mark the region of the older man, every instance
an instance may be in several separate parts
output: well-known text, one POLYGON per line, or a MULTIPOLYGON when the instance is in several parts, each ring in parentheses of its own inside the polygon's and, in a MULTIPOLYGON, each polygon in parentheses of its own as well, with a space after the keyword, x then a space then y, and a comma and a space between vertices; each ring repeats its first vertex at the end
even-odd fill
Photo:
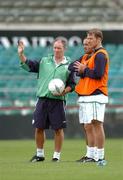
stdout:
POLYGON ((23 42, 20 42, 18 46, 18 52, 21 63, 22 68, 30 72, 34 72, 38 73, 38 83, 37 94, 38 100, 35 111, 34 110, 33 124, 35 128, 35 138, 37 150, 36 155, 34 155, 30 161, 33 162, 45 161, 44 149, 45 135, 45 129, 48 129, 50 126, 54 131, 55 132, 54 139, 55 143, 54 152, 53 156, 52 161, 56 162, 60 160, 60 156, 64 135, 63 128, 67 127, 66 126, 66 121, 64 107, 65 95, 73 90, 75 86, 73 75, 68 69, 69 61, 70 63, 70 59, 69 57, 65 57, 64 54, 66 47, 66 43, 64 40, 60 39, 56 39, 53 44, 53 48, 54 54, 52 55, 46 55, 48 56, 42 58, 40 62, 27 59, 25 55, 24 54, 24 47, 23 42), (51 79, 55 79, 53 78, 58 78, 62 80, 63 81, 65 85, 65 89, 64 90, 61 94, 57 95, 53 95, 48 89, 48 85, 51 79))

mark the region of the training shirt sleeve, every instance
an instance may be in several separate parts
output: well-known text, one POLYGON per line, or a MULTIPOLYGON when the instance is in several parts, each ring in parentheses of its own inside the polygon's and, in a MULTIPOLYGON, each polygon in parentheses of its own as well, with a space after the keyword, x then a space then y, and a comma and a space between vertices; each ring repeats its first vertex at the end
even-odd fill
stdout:
POLYGON ((33 72, 38 73, 39 71, 39 65, 40 61, 32 60, 27 59, 25 63, 27 66, 28 64, 29 70, 29 72, 33 72))
POLYGON ((71 91, 73 91, 75 88, 76 83, 75 82, 75 76, 73 71, 70 71, 69 77, 68 78, 66 82, 66 87, 69 86, 71 87, 71 91))

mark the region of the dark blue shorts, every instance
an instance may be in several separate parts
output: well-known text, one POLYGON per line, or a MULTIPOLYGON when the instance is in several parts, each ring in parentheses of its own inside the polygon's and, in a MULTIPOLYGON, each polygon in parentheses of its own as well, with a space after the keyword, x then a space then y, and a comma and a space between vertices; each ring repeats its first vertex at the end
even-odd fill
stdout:
POLYGON ((66 123, 65 110, 65 106, 64 101, 60 100, 45 98, 39 98, 38 102, 37 102, 35 111, 34 112, 33 124, 35 128, 48 129, 51 127, 51 128, 55 130, 59 129, 66 128, 66 123))

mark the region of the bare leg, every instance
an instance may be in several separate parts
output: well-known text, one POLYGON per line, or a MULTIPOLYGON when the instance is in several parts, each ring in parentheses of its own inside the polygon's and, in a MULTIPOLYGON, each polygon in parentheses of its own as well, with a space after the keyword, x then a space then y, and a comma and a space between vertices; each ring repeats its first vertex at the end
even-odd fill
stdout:
POLYGON ((86 142, 89 144, 86 144, 90 147, 95 147, 95 143, 96 145, 95 140, 95 133, 94 129, 93 124, 84 124, 84 128, 86 133, 86 142))
POLYGON ((55 144, 53 158, 52 160, 55 161, 59 161, 60 159, 60 155, 63 142, 64 138, 64 134, 63 129, 57 129, 59 130, 55 130, 54 142, 55 144))
POLYGON ((82 128, 84 132, 85 140, 87 147, 88 145, 88 141, 86 131, 84 127, 84 124, 82 124, 82 128))
POLYGON ((100 122, 95 120, 96 121, 93 121, 94 126, 96 135, 96 142, 97 146, 99 149, 104 148, 105 139, 105 135, 103 125, 104 124, 100 122))
POLYGON ((45 140, 45 131, 42 129, 40 129, 36 128, 35 131, 35 139, 37 148, 42 149, 43 149, 45 140))
POLYGON ((44 148, 45 135, 45 131, 42 129, 36 128, 35 131, 35 139, 37 151, 35 157, 34 155, 30 161, 31 162, 35 162, 44 161, 45 159, 44 153, 44 149, 43 146, 44 148))
POLYGON ((105 158, 104 147, 105 139, 105 135, 103 125, 103 123, 95 120, 94 123, 95 130, 96 136, 97 150, 97 160, 101 160, 105 158))
POLYGON ((87 148, 86 157, 88 157, 94 159, 95 159, 96 145, 95 130, 92 123, 88 124, 84 124, 84 128, 86 133, 86 137, 87 139, 86 140, 88 144, 87 143, 87 148))
POLYGON ((86 148, 87 148, 85 156, 84 156, 80 159, 76 161, 78 162, 94 162, 95 158, 95 149, 96 151, 95 147, 96 149, 95 145, 96 147, 95 131, 92 123, 88 124, 84 124, 84 131, 86 143, 86 148))
POLYGON ((59 130, 55 130, 55 138, 54 136, 55 144, 55 151, 57 152, 61 152, 61 150, 64 138, 64 133, 63 129, 57 129, 59 130))

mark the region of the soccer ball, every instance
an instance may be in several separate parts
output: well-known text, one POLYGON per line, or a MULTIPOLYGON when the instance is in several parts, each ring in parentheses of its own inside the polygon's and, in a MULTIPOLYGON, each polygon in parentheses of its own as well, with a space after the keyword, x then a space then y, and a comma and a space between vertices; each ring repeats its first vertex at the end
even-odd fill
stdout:
POLYGON ((60 79, 52 79, 49 83, 48 88, 50 92, 54 95, 58 95, 62 93, 65 87, 64 82, 60 79))

